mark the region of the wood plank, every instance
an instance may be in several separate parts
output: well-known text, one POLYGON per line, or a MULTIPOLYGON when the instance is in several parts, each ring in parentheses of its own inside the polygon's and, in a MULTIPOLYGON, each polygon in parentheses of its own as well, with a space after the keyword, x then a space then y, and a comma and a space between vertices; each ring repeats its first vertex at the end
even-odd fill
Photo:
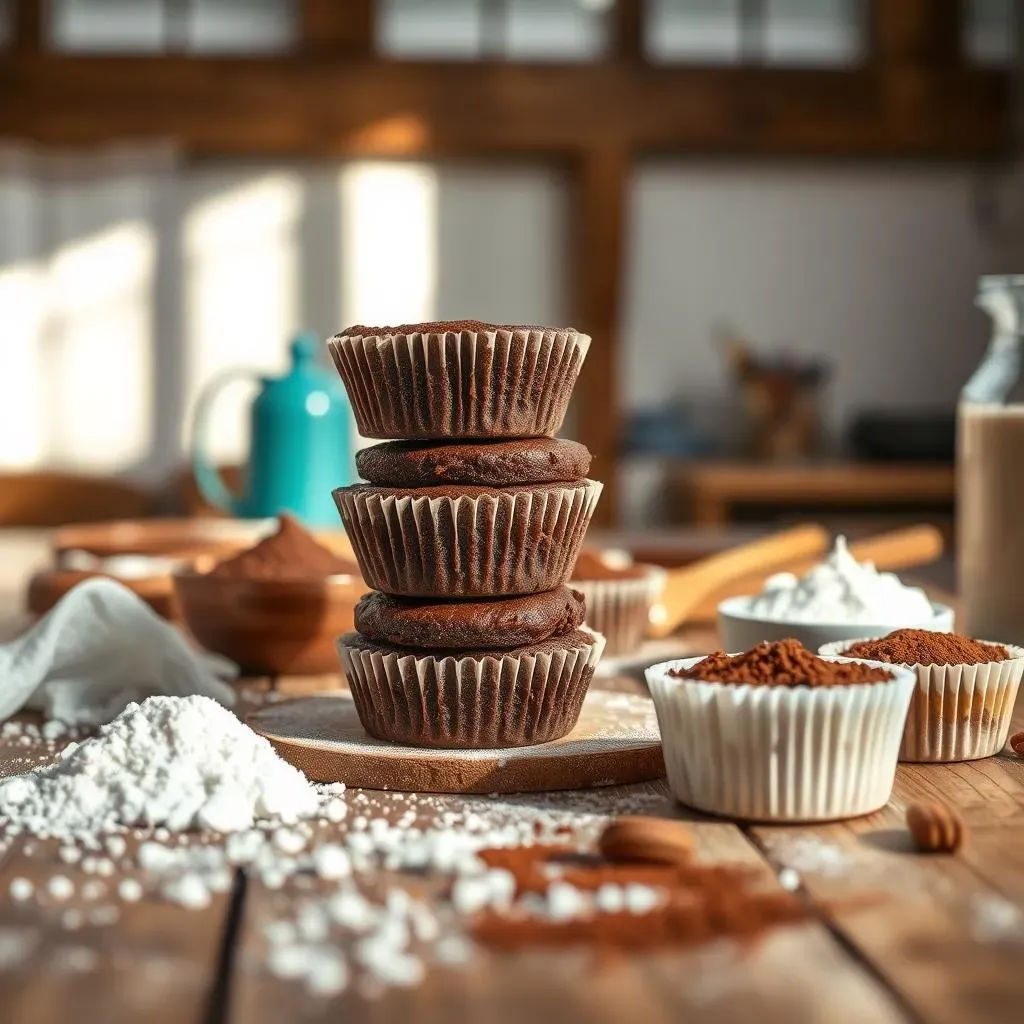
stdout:
POLYGON ((301 56, 237 58, 186 56, 104 58, 47 53, 31 58, 0 54, 0 133, 55 144, 88 144, 128 138, 171 136, 192 153, 219 155, 391 156, 394 146, 371 129, 401 118, 419 129, 407 134, 408 154, 422 157, 506 153, 563 156, 614 145, 632 154, 647 152, 958 157, 1000 155, 1010 144, 1008 77, 1003 72, 967 68, 932 72, 904 66, 842 70, 666 66, 614 60, 573 65, 365 60, 311 61, 301 56), (887 96, 908 94, 915 119, 887 115, 887 96))
POLYGON ((999 758, 956 765, 900 766, 891 804, 865 819, 827 826, 790 828, 754 827, 749 832, 772 859, 802 871, 805 886, 816 900, 825 904, 833 928, 849 942, 922 1019, 935 1024, 959 1024, 973 1020, 1010 1024, 1019 1020, 1024 997, 1024 929, 1009 941, 996 941, 986 934, 986 908, 1007 906, 1005 896, 1024 904, 1018 855, 1004 853, 1020 847, 1024 834, 1019 814, 1024 788, 1000 770, 999 758), (955 856, 916 854, 903 820, 908 803, 924 797, 942 800, 955 808, 980 836, 970 848, 955 856), (858 907, 857 900, 870 890, 878 894, 876 900, 858 907))
MULTIPOLYGON (((437 1022, 462 1019, 504 1022, 551 1019, 555 1012, 568 1022, 628 1020, 709 1022, 742 1019, 755 1013, 762 1021, 827 1020, 829 1024, 902 1021, 906 1019, 886 991, 857 966, 819 924, 813 923, 774 933, 744 952, 719 947, 601 958, 600 966, 578 951, 547 950, 500 956, 478 949, 469 963, 456 967, 431 967, 422 986, 409 991, 390 990, 371 1002, 359 996, 358 983, 335 999, 316 999, 297 986, 272 978, 265 969, 264 927, 280 918, 282 907, 310 890, 295 889, 295 879, 283 891, 269 891, 255 879, 249 884, 230 1005, 230 1021, 251 1024, 289 1019, 299 1021, 412 1019, 437 1022), (817 1011, 829 991, 843 994, 826 1016, 817 1011)), ((549 813, 557 808, 575 821, 582 842, 594 839, 604 818, 593 818, 634 806, 639 795, 645 796, 644 813, 691 819, 701 856, 708 861, 741 863, 761 871, 767 886, 773 878, 760 856, 733 824, 700 820, 686 813, 668 796, 664 783, 587 793, 505 799, 549 813)), ((395 821, 408 809, 423 805, 399 794, 366 794, 359 813, 395 821)), ((421 824, 445 809, 465 809, 460 798, 434 797, 421 824)), ((473 803, 480 814, 501 813, 497 801, 473 803)), ((388 884, 423 887, 423 880, 392 878, 388 884)), ((352 937, 335 935, 332 941, 347 949, 352 937)), ((337 828, 341 836, 352 826, 350 818, 337 828)))
POLYGON ((594 525, 608 525, 618 520, 618 473, 620 442, 619 346, 623 300, 627 210, 630 166, 624 151, 606 149, 586 157, 577 167, 575 214, 570 244, 573 257, 574 317, 579 327, 593 338, 574 397, 579 414, 578 432, 593 454, 590 475, 604 483, 604 491, 594 514, 594 525))

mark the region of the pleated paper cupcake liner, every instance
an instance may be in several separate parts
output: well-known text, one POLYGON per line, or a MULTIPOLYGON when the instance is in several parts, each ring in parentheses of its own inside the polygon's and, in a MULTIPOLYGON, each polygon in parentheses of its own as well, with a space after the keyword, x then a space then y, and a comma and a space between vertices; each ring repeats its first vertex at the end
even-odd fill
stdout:
POLYGON ((632 578, 589 580, 571 580, 569 585, 584 595, 586 603, 585 623, 591 628, 605 636, 606 640, 605 654, 611 658, 635 654, 643 640, 649 625, 651 608, 660 596, 666 573, 656 566, 649 566, 644 578, 632 578))
POLYGON ((390 651, 368 643, 357 633, 348 633, 338 640, 339 653, 362 725, 370 735, 385 740, 419 747, 471 749, 516 747, 546 742, 565 736, 576 725, 585 696, 605 644, 602 637, 591 633, 592 643, 567 641, 565 648, 532 653, 512 652, 479 658, 439 657, 429 652, 390 651))
POLYGON ((488 597, 521 595, 554 589, 568 581, 603 486, 596 481, 585 480, 577 484, 512 490, 475 497, 419 497, 390 495, 373 488, 352 487, 335 490, 335 499, 366 583, 372 588, 396 596, 447 597, 488 597))
MULTIPOLYGON (((971 665, 905 665, 915 673, 917 683, 911 703, 899 754, 899 760, 910 762, 955 762, 984 758, 998 753, 1006 743, 1017 693, 1024 673, 1024 649, 1004 644, 1011 656, 1008 660, 971 665)), ((842 655, 845 650, 862 641, 848 640, 824 645, 819 652, 823 655, 842 655)))
POLYGON ((376 336, 334 336, 327 344, 348 393, 360 433, 365 437, 385 439, 522 437, 554 436, 561 425, 591 339, 572 330, 522 328, 511 330, 422 333, 376 336))
POLYGON ((901 735, 915 682, 913 672, 886 664, 896 677, 892 682, 815 688, 762 685, 731 685, 669 677, 668 669, 693 667, 701 657, 656 665, 645 672, 658 716, 669 784, 680 802, 701 811, 744 820, 770 822, 807 822, 844 819, 868 814, 883 806, 891 796, 901 735))

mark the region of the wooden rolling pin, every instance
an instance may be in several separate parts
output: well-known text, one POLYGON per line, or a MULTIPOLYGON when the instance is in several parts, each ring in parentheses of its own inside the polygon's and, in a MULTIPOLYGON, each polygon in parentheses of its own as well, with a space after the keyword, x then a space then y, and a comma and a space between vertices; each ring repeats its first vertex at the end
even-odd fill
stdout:
MULTIPOLYGON (((943 536, 939 530, 930 525, 920 525, 878 535, 849 543, 849 551, 859 562, 873 562, 879 570, 897 572, 929 563, 942 555, 944 548, 943 536)), ((822 560, 819 555, 797 559, 790 565, 781 565, 766 572, 760 571, 733 579, 703 596, 692 608, 684 621, 713 622, 716 617, 718 604, 727 598, 760 593, 768 576, 785 570, 801 577, 822 560)))
POLYGON ((716 592, 733 580, 759 574, 766 576, 807 559, 819 561, 830 544, 830 535, 822 526, 810 524, 781 532, 709 557, 668 573, 660 605, 653 610, 649 635, 660 638, 670 635, 688 619, 695 608, 701 605, 709 594, 716 592))

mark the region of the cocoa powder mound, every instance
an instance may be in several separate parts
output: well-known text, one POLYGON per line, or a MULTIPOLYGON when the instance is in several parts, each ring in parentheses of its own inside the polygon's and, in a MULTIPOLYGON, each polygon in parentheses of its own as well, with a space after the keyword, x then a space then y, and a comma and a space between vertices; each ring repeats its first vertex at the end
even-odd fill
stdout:
POLYGON ((675 677, 729 684, 823 687, 867 684, 891 681, 894 677, 891 672, 871 666, 827 661, 815 655, 794 638, 774 642, 763 642, 747 652, 733 656, 723 652, 715 652, 689 668, 671 669, 668 674, 675 677))
POLYGON ((292 516, 282 515, 276 532, 263 539, 253 547, 217 564, 211 571, 211 575, 251 579, 324 579, 333 575, 351 575, 359 577, 359 570, 356 564, 340 557, 324 546, 292 516))
POLYGON ((643 913, 597 910, 578 917, 557 920, 525 914, 514 906, 510 911, 488 910, 477 916, 471 927, 475 939, 488 946, 508 950, 540 946, 556 947, 585 946, 600 950, 631 950, 689 946, 724 938, 749 940, 774 927, 805 921, 812 916, 805 902, 789 892, 757 890, 757 871, 732 866, 628 864, 613 864, 577 854, 572 849, 547 846, 484 850, 479 856, 491 867, 505 869, 515 877, 517 899, 530 894, 544 894, 553 881, 552 868, 557 868, 557 880, 592 894, 605 885, 643 885, 665 890, 663 902, 643 913))
POLYGON ((958 634, 937 632, 919 629, 899 629, 879 639, 859 642, 846 650, 844 656, 860 658, 901 665, 972 665, 1006 660, 1011 656, 1005 646, 985 643, 958 634))

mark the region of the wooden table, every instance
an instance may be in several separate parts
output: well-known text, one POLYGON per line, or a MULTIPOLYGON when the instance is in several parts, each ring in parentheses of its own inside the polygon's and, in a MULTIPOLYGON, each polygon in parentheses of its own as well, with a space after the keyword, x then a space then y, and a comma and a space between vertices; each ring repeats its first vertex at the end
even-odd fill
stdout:
POLYGON ((888 509, 916 505, 952 505, 955 484, 953 467, 940 464, 848 463, 768 464, 694 461, 675 464, 668 475, 673 492, 688 500, 694 524, 719 526, 728 522, 731 507, 739 503, 789 507, 808 505, 818 507, 856 506, 888 509))
MULTIPOLYGON (((526 799, 528 805, 558 809, 592 833, 600 823, 593 814, 612 814, 642 799, 646 813, 691 820, 702 858, 750 864, 770 876, 786 863, 799 870, 816 918, 808 924, 774 932, 744 953, 726 946, 595 961, 575 952, 544 951, 502 956, 479 950, 468 964, 431 968, 422 985, 368 999, 353 991, 326 1001, 267 974, 263 960, 262 928, 284 904, 310 893, 310 879, 295 878, 277 892, 239 874, 234 888, 203 910, 188 910, 148 895, 138 903, 121 903, 117 922, 70 931, 60 923, 66 905, 17 904, 7 896, 12 879, 25 877, 40 886, 58 872, 80 884, 86 878, 79 866, 62 863, 53 844, 19 837, 0 859, 0 1020, 13 1024, 154 1022, 164 1024, 402 1021, 580 1022, 760 1021, 784 1023, 865 1024, 900 1022, 1015 1024, 1024 1019, 1024 894, 1024 761, 1006 753, 984 761, 948 766, 901 766, 891 804, 865 820, 812 827, 743 827, 690 814, 672 802, 663 783, 526 799), (907 803, 921 797, 939 798, 956 806, 971 828, 972 842, 957 856, 913 854, 902 819, 907 803)), ((395 821, 413 805, 426 814, 416 796, 349 793, 349 799, 366 799, 360 813, 395 821)), ((22 571, 46 554, 37 536, 0 537, 0 565, 13 565, 15 548, 22 571)), ((0 741, 0 773, 18 771, 43 752, 40 745, 0 741)), ((461 806, 459 798, 435 798, 430 813, 461 806)), ((309 684, 288 680, 281 687, 296 693, 309 684)), ((711 642, 707 635, 686 638, 698 647, 711 642)), ((423 879, 397 879, 394 884, 422 886, 423 879)), ((266 681, 251 681, 246 691, 261 691, 266 681)), ((614 680, 614 687, 637 687, 634 681, 614 680)), ((8 576, 7 605, 16 589, 8 576)), ((353 813, 335 829, 350 828, 353 813)), ((1024 727, 1024 706, 1014 727, 1024 727)), ((501 797, 486 805, 499 812, 501 797)))

